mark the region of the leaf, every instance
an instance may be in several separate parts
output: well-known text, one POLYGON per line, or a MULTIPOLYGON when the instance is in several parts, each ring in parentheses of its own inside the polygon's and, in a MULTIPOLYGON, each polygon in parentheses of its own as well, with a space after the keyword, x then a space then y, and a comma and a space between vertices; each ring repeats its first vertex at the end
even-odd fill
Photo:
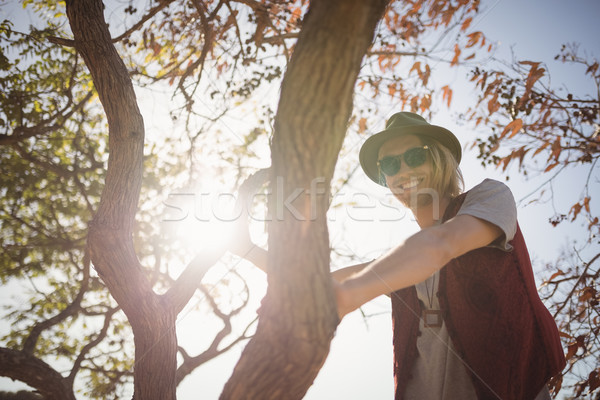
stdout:
POLYGON ((590 222, 588 226, 588 230, 590 230, 595 226, 597 226, 599 222, 599 218, 597 217, 596 217, 591 221, 590 222))
POLYGON ((513 137, 522 129, 523 123, 522 119, 518 118, 509 123, 505 128, 501 134, 500 139, 504 138, 509 131, 513 132, 509 135, 509 139, 513 137))
POLYGON ((585 209, 589 214, 590 212, 590 208, 589 204, 590 200, 590 197, 585 197, 583 201, 583 205, 585 209))
POLYGON ((599 66, 598 62, 594 62, 594 64, 590 65, 586 70, 586 74, 590 73, 593 77, 597 71, 599 67, 599 66))
POLYGON ((500 108, 500 103, 496 100, 498 100, 498 93, 495 93, 493 97, 488 101, 488 110, 489 114, 493 114, 495 112, 500 108))
POLYGON ((427 111, 430 108, 431 104, 431 97, 430 95, 426 95, 421 99, 420 110, 423 113, 427 111))
POLYGON ((451 88, 447 85, 446 85, 441 88, 443 93, 442 94, 443 100, 445 100, 447 104, 448 107, 450 107, 452 99, 452 95, 453 93, 451 88))
POLYGON ((552 281, 554 279, 559 276, 564 275, 564 273, 563 271, 559 269, 558 271, 551 275, 549 279, 548 280, 548 281, 552 281))
MULTIPOLYGON (((476 31, 466 36, 470 39, 469 40, 465 47, 468 48, 472 47, 479 42, 480 39, 484 37, 481 31, 476 31)), ((484 45, 485 41, 483 41, 484 45)))
POLYGON ((428 64, 425 64, 425 71, 421 76, 422 81, 424 86, 426 86, 431 73, 431 70, 428 64))
POLYGON ((454 49, 454 56, 452 60, 450 65, 453 66, 457 65, 459 61, 459 57, 461 53, 461 50, 458 45, 459 44, 455 44, 454 49))
POLYGON ((550 145, 550 143, 549 142, 545 142, 545 143, 538 148, 537 148, 533 154, 533 156, 536 156, 538 154, 550 145))
POLYGON ((467 17, 463 22, 460 29, 462 31, 466 31, 470 25, 473 19, 472 17, 467 17))
POLYGON ((421 71, 420 66, 421 63, 418 61, 414 63, 409 72, 409 75, 412 74, 412 73, 415 69, 419 75, 421 75, 421 71))
POLYGON ((600 379, 598 370, 594 370, 589 374, 588 379, 588 381, 590 393, 594 391, 599 387, 600 387, 600 379))
POLYGON ((579 297, 579 301, 582 302, 586 302, 594 298, 595 296, 595 291, 594 289, 590 287, 586 287, 583 291, 579 297))
POLYGON ((565 332, 561 331, 559 331, 559 336, 565 338, 569 338, 569 339, 573 337, 569 334, 565 332))
POLYGON ((539 68, 539 62, 523 61, 519 63, 531 66, 528 76, 526 80, 525 89, 516 107, 522 107, 529 99, 530 94, 532 89, 534 85, 545 73, 545 68, 539 68))
POLYGON ((570 208, 572 209, 568 212, 571 213, 573 213, 573 217, 571 220, 571 221, 575 221, 575 220, 581 211, 581 209, 584 207, 580 204, 582 203, 576 203, 570 208))
POLYGON ((568 360, 572 358, 576 353, 578 349, 578 347, 577 343, 573 343, 568 346, 568 350, 566 356, 565 355, 566 360, 568 360))
POLYGON ((557 161, 556 163, 549 165, 544 171, 544 173, 548 172, 554 168, 558 165, 560 164, 557 161))
POLYGON ((552 158, 556 161, 558 162, 558 159, 562 151, 561 140, 559 136, 552 145, 550 158, 552 158))
POLYGON ((388 86, 388 92, 391 97, 393 97, 397 91, 396 86, 394 83, 390 83, 388 86))
POLYGON ((358 133, 360 134, 364 133, 367 129, 367 119, 363 117, 363 118, 360 119, 358 125, 359 126, 358 133))

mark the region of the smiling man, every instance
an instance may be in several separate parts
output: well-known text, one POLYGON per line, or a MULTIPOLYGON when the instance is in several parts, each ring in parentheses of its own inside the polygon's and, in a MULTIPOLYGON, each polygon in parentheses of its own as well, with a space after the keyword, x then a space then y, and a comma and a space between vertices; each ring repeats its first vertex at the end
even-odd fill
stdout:
POLYGON ((394 371, 396 382, 396 399, 548 399, 546 383, 566 365, 556 324, 538 296, 528 253, 518 225, 515 201, 508 187, 500 182, 488 179, 462 194, 462 177, 458 166, 461 159, 461 146, 454 134, 447 129, 430 124, 419 115, 401 111, 391 117, 384 130, 367 139, 360 151, 361 166, 369 178, 378 184, 388 187, 397 199, 412 211, 422 230, 372 263, 339 270, 333 274, 340 318, 381 294, 391 295, 394 330, 394 371))

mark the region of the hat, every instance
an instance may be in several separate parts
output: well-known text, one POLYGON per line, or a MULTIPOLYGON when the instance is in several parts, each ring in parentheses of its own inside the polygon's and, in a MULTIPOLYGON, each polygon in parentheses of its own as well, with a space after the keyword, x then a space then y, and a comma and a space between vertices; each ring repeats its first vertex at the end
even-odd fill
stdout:
POLYGON ((447 129, 439 126, 429 124, 422 116, 409 112, 398 112, 391 116, 387 122, 384 130, 369 137, 362 146, 359 153, 359 158, 361 166, 368 177, 376 183, 381 184, 379 180, 379 173, 377 165, 379 149, 384 143, 390 139, 406 135, 424 136, 432 139, 447 147, 454 156, 458 164, 461 159, 461 147, 460 143, 454 134, 447 129))

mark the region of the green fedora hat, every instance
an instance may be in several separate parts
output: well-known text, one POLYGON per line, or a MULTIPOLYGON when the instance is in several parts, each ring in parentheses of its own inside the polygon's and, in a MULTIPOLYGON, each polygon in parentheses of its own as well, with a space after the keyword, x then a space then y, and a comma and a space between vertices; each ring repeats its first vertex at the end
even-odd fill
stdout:
POLYGON ((377 165, 379 149, 388 140, 405 135, 425 136, 432 139, 447 147, 454 156, 457 162, 460 163, 462 153, 460 143, 454 134, 447 129, 439 126, 429 124, 422 116, 409 112, 399 112, 392 115, 387 121, 385 130, 371 136, 365 141, 360 150, 359 155, 360 164, 367 176, 373 181, 381 185, 379 178, 379 173, 377 165))

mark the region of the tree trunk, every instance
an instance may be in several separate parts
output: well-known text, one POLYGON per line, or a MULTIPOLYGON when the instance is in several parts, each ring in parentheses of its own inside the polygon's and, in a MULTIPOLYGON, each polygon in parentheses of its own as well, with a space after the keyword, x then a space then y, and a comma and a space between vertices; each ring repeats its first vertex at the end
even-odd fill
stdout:
POLYGON ((105 185, 97 213, 89 224, 88 241, 92 263, 113 296, 126 315, 133 329, 135 346, 134 387, 134 398, 145 399, 176 400, 176 365, 177 343, 175 332, 176 311, 167 300, 156 295, 138 260, 133 246, 132 229, 139 199, 143 169, 144 124, 127 69, 113 45, 103 14, 104 5, 101 0, 67 0, 67 14, 74 36, 76 49, 82 56, 91 74, 101 102, 106 113, 109 127, 109 158, 105 185))
POLYGON ((262 306, 256 334, 248 344, 222 394, 220 399, 301 399, 310 387, 326 358, 338 320, 329 271, 329 242, 326 216, 329 200, 330 182, 352 109, 352 94, 362 59, 372 40, 374 30, 384 11, 387 0, 317 0, 312 2, 283 82, 272 145, 272 163, 269 234, 268 291, 262 306))

